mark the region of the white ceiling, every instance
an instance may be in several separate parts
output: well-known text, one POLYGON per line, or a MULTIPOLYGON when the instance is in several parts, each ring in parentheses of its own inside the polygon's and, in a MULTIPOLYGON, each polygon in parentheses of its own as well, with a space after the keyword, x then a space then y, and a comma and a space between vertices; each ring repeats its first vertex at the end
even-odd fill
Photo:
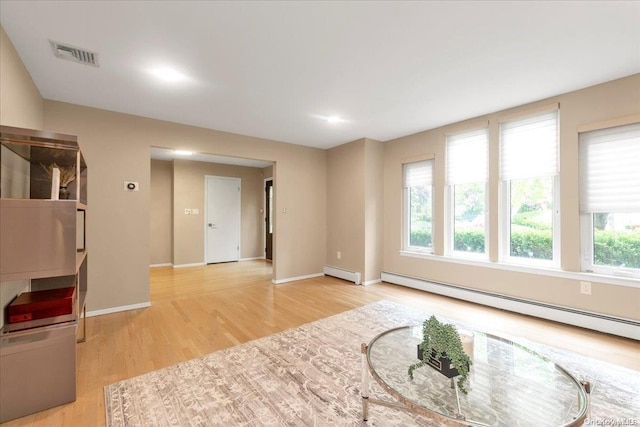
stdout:
POLYGON ((180 154, 171 149, 156 147, 151 147, 150 152, 151 159, 160 160, 171 161, 175 159, 214 163, 226 164, 259 168, 264 168, 272 165, 274 163, 259 160, 222 156, 200 153, 193 153, 189 155, 180 154))
POLYGON ((316 2, 28 1, 0 1, 0 20, 44 98, 298 144, 326 148, 365 137, 384 141, 640 72, 640 1, 442 2, 316 2), (100 67, 96 68, 54 58, 49 39, 98 52, 100 67), (156 66, 170 66, 187 76, 187 80, 172 85, 159 81, 147 71, 156 66), (327 123, 323 117, 340 116, 343 122, 327 123))

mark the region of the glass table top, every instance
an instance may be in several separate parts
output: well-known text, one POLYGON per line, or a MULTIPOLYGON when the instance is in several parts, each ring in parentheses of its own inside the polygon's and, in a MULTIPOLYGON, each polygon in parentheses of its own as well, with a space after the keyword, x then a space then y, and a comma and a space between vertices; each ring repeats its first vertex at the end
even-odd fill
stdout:
POLYGON ((415 371, 413 381, 409 377, 407 371, 409 366, 419 361, 417 347, 422 338, 422 326, 408 326, 387 331, 374 338, 367 347, 367 360, 371 374, 386 391, 402 403, 412 408, 423 409, 454 419, 464 417, 465 423, 472 425, 507 426, 555 426, 576 425, 586 417, 587 397, 581 384, 561 367, 539 354, 521 345, 502 338, 475 331, 472 364, 468 382, 465 386, 469 394, 459 393, 461 415, 459 414, 455 390, 452 386, 452 381, 429 366, 423 366, 415 371))

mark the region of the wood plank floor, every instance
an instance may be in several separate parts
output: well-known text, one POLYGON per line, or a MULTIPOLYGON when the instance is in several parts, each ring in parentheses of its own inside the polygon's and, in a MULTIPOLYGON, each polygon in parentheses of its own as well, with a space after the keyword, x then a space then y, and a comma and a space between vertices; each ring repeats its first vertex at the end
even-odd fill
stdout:
POLYGON ((478 329, 525 338, 615 363, 640 371, 640 342, 525 316, 384 283, 363 287, 329 277, 323 277, 278 285, 271 284, 271 264, 262 260, 178 269, 164 267, 151 269, 151 307, 95 317, 87 318, 87 342, 78 345, 77 401, 3 424, 3 427, 24 426, 99 426, 105 424, 103 390, 105 385, 200 356, 380 300, 386 299, 466 322, 478 329))

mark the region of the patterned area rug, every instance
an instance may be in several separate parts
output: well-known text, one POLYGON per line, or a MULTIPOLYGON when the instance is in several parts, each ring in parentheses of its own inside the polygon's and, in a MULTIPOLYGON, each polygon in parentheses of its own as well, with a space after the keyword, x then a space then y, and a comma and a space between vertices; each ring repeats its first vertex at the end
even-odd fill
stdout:
MULTIPOLYGON (((387 301, 381 301, 299 327, 104 387, 107 426, 381 426, 440 426, 437 422, 405 412, 375 405, 370 408, 369 422, 363 422, 360 394, 361 343, 368 342, 377 334, 393 327, 420 323, 431 314, 387 301)), ((579 379, 589 380, 592 384, 592 402, 591 425, 608 420, 630 420, 640 426, 640 373, 575 354, 524 341, 517 340, 522 344, 541 353, 562 366, 579 379)), ((382 398, 387 395, 372 381, 371 397, 382 398)))

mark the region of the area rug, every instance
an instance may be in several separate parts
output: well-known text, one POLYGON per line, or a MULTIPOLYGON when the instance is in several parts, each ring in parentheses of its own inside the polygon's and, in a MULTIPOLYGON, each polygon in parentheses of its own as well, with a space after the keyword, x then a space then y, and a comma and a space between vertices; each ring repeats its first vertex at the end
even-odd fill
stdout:
MULTIPOLYGON (((420 323, 431 314, 388 301, 381 301, 292 329, 104 387, 107 426, 425 426, 440 426, 433 420, 381 406, 372 406, 369 421, 363 422, 360 393, 361 343, 368 342, 377 334, 393 327, 420 323)), ((640 373, 593 359, 519 339, 524 344, 559 364, 579 379, 589 380, 592 385, 592 407, 590 425, 611 425, 595 423, 628 420, 640 424, 640 373)), ((386 394, 373 382, 371 397, 384 398, 386 394)))

